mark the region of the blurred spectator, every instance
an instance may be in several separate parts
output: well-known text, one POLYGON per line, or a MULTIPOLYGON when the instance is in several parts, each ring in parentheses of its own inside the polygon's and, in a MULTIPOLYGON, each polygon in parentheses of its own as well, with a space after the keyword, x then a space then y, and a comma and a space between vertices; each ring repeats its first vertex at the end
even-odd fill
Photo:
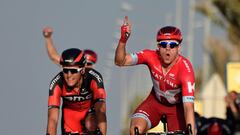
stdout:
POLYGON ((229 120, 225 120, 220 118, 213 117, 209 118, 206 118, 201 116, 197 113, 195 113, 197 129, 197 135, 232 135, 234 134, 231 123, 229 120))
POLYGON ((226 103, 227 107, 227 119, 231 121, 233 126, 234 124, 235 126, 233 127, 236 132, 239 132, 240 130, 240 94, 235 91, 232 91, 228 93, 225 98, 226 103))
POLYGON ((196 111, 195 114, 195 119, 197 131, 197 135, 234 135, 235 133, 240 131, 240 94, 235 91, 230 91, 225 97, 226 104, 227 110, 227 117, 226 119, 216 118, 217 117, 206 118, 202 116, 200 116, 196 111))

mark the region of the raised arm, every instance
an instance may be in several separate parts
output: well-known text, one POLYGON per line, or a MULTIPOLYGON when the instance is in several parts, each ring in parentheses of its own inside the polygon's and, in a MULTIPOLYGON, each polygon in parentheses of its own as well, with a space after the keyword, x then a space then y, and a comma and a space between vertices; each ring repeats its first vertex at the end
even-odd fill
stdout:
POLYGON ((132 63, 132 59, 130 55, 131 54, 127 54, 126 49, 126 43, 131 33, 131 23, 129 21, 127 16, 125 16, 123 24, 121 27, 121 36, 117 47, 115 51, 115 64, 119 66, 126 66, 131 64, 132 63))
POLYGON ((51 35, 52 37, 53 29, 50 27, 45 27, 43 30, 43 35, 45 39, 45 42, 48 55, 51 60, 56 64, 60 66, 60 56, 57 51, 55 47, 54 46, 53 41, 51 35))

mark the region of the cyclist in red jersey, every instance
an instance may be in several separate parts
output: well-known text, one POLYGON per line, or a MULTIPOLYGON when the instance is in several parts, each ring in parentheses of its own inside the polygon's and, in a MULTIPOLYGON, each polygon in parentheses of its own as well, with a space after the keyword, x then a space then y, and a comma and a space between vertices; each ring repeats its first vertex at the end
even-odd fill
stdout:
MULTIPOLYGON (((60 56, 57 51, 53 43, 52 37, 53 31, 54 30, 50 27, 48 26, 43 29, 43 35, 45 39, 46 48, 48 53, 49 58, 50 58, 55 64, 60 65, 60 56)), ((86 59, 87 60, 86 63, 85 67, 91 68, 96 64, 97 60, 97 56, 96 52, 93 52, 95 51, 89 49, 85 49, 84 52, 86 59)))
MULTIPOLYGON (((51 60, 56 64, 60 66, 60 56, 55 47, 53 43, 52 36, 53 32, 53 28, 48 26, 47 25, 44 29, 43 27, 43 35, 45 39, 45 42, 48 55, 50 59, 51 60)), ((86 116, 84 124, 85 124, 86 129, 88 129, 90 131, 96 130, 96 118, 94 110, 94 108, 91 108, 89 111, 88 115, 86 116)), ((93 68, 97 61, 97 55, 94 51, 89 49, 85 49, 84 52, 86 58, 86 62, 85 67, 89 68, 93 68)))
POLYGON ((186 130, 186 125, 191 123, 192 130, 195 134, 194 105, 194 90, 195 85, 194 72, 191 64, 189 60, 179 54, 180 52, 182 37, 180 30, 178 28, 171 26, 167 26, 160 29, 157 34, 157 50, 151 50, 147 49, 140 51, 136 53, 130 53, 130 54, 126 52, 126 43, 131 33, 131 24, 128 20, 127 15, 124 20, 123 24, 121 28, 121 36, 117 47, 115 53, 115 64, 119 66, 131 66, 140 64, 144 64, 148 66, 150 72, 153 85, 152 89, 149 95, 137 108, 132 116, 130 128, 130 134, 133 135, 134 133, 134 128, 138 127, 140 133, 144 133, 149 129, 156 126, 159 122, 163 114, 166 114, 167 118, 167 123, 168 131, 182 130, 186 130))
POLYGON ((56 135, 57 126, 60 106, 62 107, 62 121, 61 120, 62 130, 62 134, 65 135, 79 134, 83 133, 88 132, 84 127, 84 123, 85 119, 89 112, 90 108, 94 108, 96 116, 96 122, 97 126, 102 134, 106 135, 106 105, 105 101, 106 95, 104 88, 103 81, 101 74, 94 69, 85 67, 86 60, 83 51, 75 48, 71 48, 64 51, 61 56, 60 63, 63 69, 60 73, 56 75, 50 84, 49 92, 48 107, 48 119, 47 134, 52 135, 56 135), (61 98, 62 100, 62 106, 61 105, 61 98))

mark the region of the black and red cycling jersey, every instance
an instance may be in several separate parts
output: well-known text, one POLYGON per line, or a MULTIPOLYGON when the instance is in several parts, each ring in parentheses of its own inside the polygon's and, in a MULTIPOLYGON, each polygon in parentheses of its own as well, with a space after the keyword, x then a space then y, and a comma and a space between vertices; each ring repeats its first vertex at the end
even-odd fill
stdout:
POLYGON ((63 72, 58 73, 52 80, 50 84, 49 92, 48 105, 49 108, 60 108, 61 104, 62 106, 62 122, 61 120, 62 128, 62 132, 81 133, 83 132, 83 128, 82 124, 81 124, 88 112, 88 110, 94 106, 94 103, 101 101, 101 102, 105 102, 106 94, 104 88, 103 78, 102 77, 100 73, 95 70, 91 68, 87 68, 85 69, 85 73, 83 76, 83 80, 81 85, 80 90, 72 89, 74 88, 68 87, 68 86, 65 81, 63 76, 63 72))

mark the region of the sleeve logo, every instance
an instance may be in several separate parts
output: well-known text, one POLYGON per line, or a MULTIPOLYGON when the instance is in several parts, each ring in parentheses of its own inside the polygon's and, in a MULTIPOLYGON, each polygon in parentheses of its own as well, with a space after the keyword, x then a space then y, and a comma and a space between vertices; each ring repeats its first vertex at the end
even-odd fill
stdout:
POLYGON ((187 82, 188 90, 189 93, 193 93, 193 92, 195 89, 195 83, 192 84, 192 82, 187 82))

